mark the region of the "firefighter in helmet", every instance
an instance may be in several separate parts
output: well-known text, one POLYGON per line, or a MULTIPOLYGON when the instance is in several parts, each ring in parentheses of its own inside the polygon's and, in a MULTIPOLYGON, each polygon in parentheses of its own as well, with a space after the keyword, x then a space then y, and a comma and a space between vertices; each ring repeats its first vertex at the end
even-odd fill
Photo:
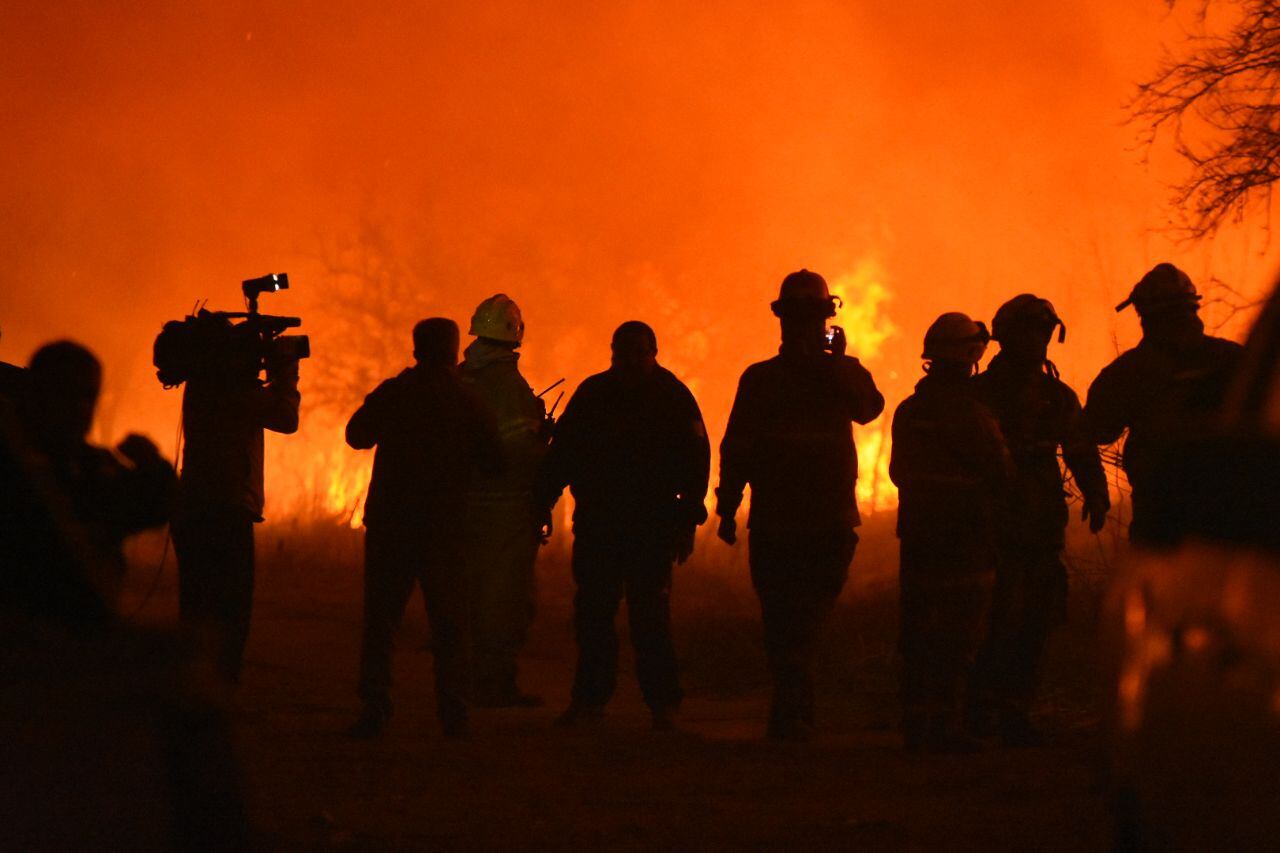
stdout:
POLYGON ((1056 330, 1059 343, 1065 341, 1065 326, 1049 301, 1031 294, 1019 294, 999 307, 992 322, 992 337, 1001 348, 974 382, 974 394, 996 417, 1015 465, 1008 533, 1003 539, 989 634, 977 661, 976 691, 981 702, 973 719, 982 728, 998 722, 998 732, 1007 745, 1026 745, 1039 739, 1029 720, 1029 708, 1039 682, 1040 661, 1050 630, 1066 618, 1067 574, 1061 558, 1068 515, 1063 469, 1058 462, 1059 452, 1082 497, 1082 517, 1095 533, 1104 526, 1110 504, 1108 489, 1097 448, 1083 430, 1081 407, 1076 393, 1058 378, 1058 370, 1048 358, 1048 348, 1056 330))
POLYGON ((984 636, 995 572, 997 541, 1004 518, 1011 464, 1000 428, 990 410, 974 398, 971 378, 990 338, 984 325, 959 312, 944 313, 929 327, 924 340, 925 375, 893 414, 890 477, 899 489, 900 583, 903 729, 907 750, 956 751, 972 748, 975 741, 964 731, 962 714, 975 656, 984 636))
POLYGON ((1117 309, 1117 313, 1132 305, 1138 314, 1142 329, 1141 342, 1106 366, 1090 386, 1084 410, 1085 427, 1091 440, 1102 445, 1114 443, 1128 430, 1121 460, 1131 488, 1132 511, 1131 538, 1136 541, 1163 540, 1176 533, 1163 521, 1187 510, 1191 494, 1168 494, 1154 487, 1164 461, 1176 446, 1198 435, 1219 406, 1228 376, 1243 352, 1240 344, 1206 334, 1198 312, 1201 297, 1187 274, 1170 263, 1160 263, 1147 272, 1117 309))
POLYGON ((508 464, 499 472, 474 476, 468 496, 466 543, 473 674, 472 702, 479 707, 536 707, 542 700, 518 689, 516 663, 535 609, 534 565, 538 547, 532 494, 539 464, 546 450, 545 407, 518 370, 519 349, 526 329, 517 303, 502 293, 481 301, 473 314, 469 332, 476 339, 465 349, 460 376, 493 413, 508 464))
POLYGON ((814 696, 811 669, 817 634, 843 588, 858 539, 855 530, 860 523, 854 492, 858 465, 851 424, 867 424, 882 413, 885 402, 871 375, 857 359, 846 355, 844 334, 835 326, 828 340, 826 323, 835 314, 837 301, 820 275, 804 269, 786 276, 771 309, 782 325, 779 355, 751 366, 742 375, 721 447, 720 481, 717 490, 720 539, 731 545, 736 541, 736 515, 748 484, 751 489, 749 560, 753 584, 760 600, 766 650, 774 688, 767 734, 772 739, 805 740, 814 726, 814 696))

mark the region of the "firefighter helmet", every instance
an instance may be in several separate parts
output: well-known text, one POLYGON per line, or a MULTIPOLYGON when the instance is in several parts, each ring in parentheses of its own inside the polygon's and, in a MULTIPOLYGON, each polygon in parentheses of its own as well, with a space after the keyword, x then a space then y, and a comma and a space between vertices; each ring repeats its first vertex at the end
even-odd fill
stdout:
POLYGON ((811 315, 825 318, 834 316, 839 299, 830 294, 827 283, 821 275, 806 269, 802 269, 786 276, 781 284, 778 299, 771 303, 772 312, 778 317, 811 315))
POLYGON ((1117 313, 1132 304, 1140 317, 1172 308, 1198 307, 1201 298, 1188 275, 1171 263, 1164 262, 1157 265, 1147 272, 1133 288, 1128 298, 1116 307, 1117 313))
POLYGON ((926 332, 922 357, 927 360, 937 360, 954 361, 975 365, 980 361, 990 339, 990 334, 982 322, 972 320, 968 315, 958 312, 947 312, 938 317, 926 332))
POLYGON ((504 294, 497 294, 479 303, 471 320, 469 335, 516 344, 522 343, 525 327, 520 310, 516 303, 504 294))
POLYGON ((1065 325, 1049 301, 1029 293, 1017 295, 1000 306, 992 320, 991 337, 997 341, 1003 341, 1008 333, 1019 326, 1030 325, 1046 329, 1051 333, 1056 327, 1058 331, 1058 343, 1065 341, 1065 325))

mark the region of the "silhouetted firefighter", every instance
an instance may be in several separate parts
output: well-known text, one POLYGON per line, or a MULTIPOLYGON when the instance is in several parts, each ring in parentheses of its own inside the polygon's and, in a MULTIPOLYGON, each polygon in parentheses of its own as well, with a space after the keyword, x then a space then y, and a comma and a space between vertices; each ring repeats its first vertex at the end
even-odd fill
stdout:
POLYGON ((601 715, 615 688, 618 648, 614 619, 621 600, 626 598, 638 679, 656 729, 669 729, 682 697, 670 627, 670 596, 673 560, 683 563, 692 551, 696 527, 706 519, 704 501, 709 473, 709 444, 697 402, 683 383, 656 362, 657 342, 653 330, 644 323, 629 320, 615 331, 612 341, 612 366, 608 371, 589 377, 579 386, 560 419, 538 482, 544 524, 549 531, 551 509, 567 485, 575 498, 572 572, 577 586, 574 617, 579 657, 570 705, 558 721, 565 725, 601 715))
POLYGON ((823 277, 804 269, 786 276, 771 310, 781 321, 780 355, 749 367, 742 376, 721 447, 720 480, 718 490, 719 537, 731 545, 736 541, 736 514, 748 483, 751 489, 749 558, 753 583, 761 603, 765 645, 775 688, 767 731, 770 738, 800 740, 809 737, 815 720, 811 665, 817 635, 843 587, 858 539, 855 529, 860 523, 854 492, 858 466, 851 423, 866 424, 881 414, 885 403, 872 378, 856 358, 846 356, 843 332, 835 328, 829 343, 824 326, 837 306, 823 277))
POLYGON ((125 573, 123 543, 126 536, 167 523, 171 512, 176 477, 172 468, 149 439, 133 433, 116 447, 125 464, 108 449, 92 445, 85 439, 92 425, 101 382, 101 364, 90 351, 71 341, 59 341, 40 348, 33 356, 27 370, 27 381, 18 405, 36 464, 47 473, 102 564, 108 567, 112 587, 117 592, 125 573))
POLYGON ((432 318, 418 322, 413 331, 415 365, 377 386, 351 418, 346 431, 347 444, 356 449, 377 448, 365 512, 364 620, 358 691, 365 708, 350 732, 354 737, 374 737, 383 730, 391 714, 391 656, 394 636, 415 583, 421 587, 429 618, 434 660, 437 712, 447 737, 464 736, 467 726, 467 582, 464 557, 466 500, 474 470, 497 475, 503 468, 502 447, 488 410, 456 375, 460 331, 452 319, 432 318))
POLYGON ((998 713, 999 734, 1007 745, 1035 743, 1040 737, 1030 725, 1029 710, 1039 683, 1040 660, 1051 628, 1065 620, 1068 582, 1061 555, 1068 516, 1063 472, 1058 461, 1058 449, 1083 498, 1082 516, 1096 533, 1105 523, 1110 503, 1107 484, 1097 449, 1083 430, 1081 405, 1074 391, 1059 379, 1057 370, 1046 354, 1055 329, 1061 343, 1065 338, 1065 326, 1047 300, 1023 293, 1000 306, 992 322, 992 336, 1001 349, 974 382, 974 394, 996 416, 1016 468, 1010 498, 1009 528, 1002 537, 989 636, 978 658, 972 720, 979 732, 990 727, 990 713, 998 713))
POLYGON ((1175 448, 1203 434, 1220 403, 1230 374, 1244 350, 1238 343, 1205 334, 1198 312, 1200 297, 1186 273, 1169 263, 1160 263, 1146 273, 1117 311, 1133 305, 1139 316, 1143 333, 1141 341, 1105 367, 1090 386, 1084 411, 1086 432, 1096 444, 1110 444, 1129 431, 1123 450, 1123 466, 1129 480, 1133 512, 1130 535, 1134 541, 1166 540, 1178 533, 1162 520, 1193 511, 1195 493, 1167 494, 1152 488, 1167 455, 1175 448))
POLYGON ((974 659, 985 633, 997 558, 996 543, 1012 469, 998 424, 989 410, 974 399, 971 378, 990 338, 984 326, 959 312, 940 315, 924 336, 925 375, 893 414, 890 476, 899 489, 900 580, 903 729, 906 749, 944 751, 971 749, 975 744, 963 730, 961 713, 974 659))
POLYGON ((534 565, 538 550, 533 493, 537 470, 547 446, 546 409, 519 372, 517 349, 523 341, 525 326, 517 304, 502 293, 480 302, 472 319, 469 333, 477 337, 464 351, 461 380, 482 399, 495 418, 507 465, 501 473, 479 475, 472 480, 467 509, 467 570, 469 582, 474 704, 483 707, 533 707, 541 704, 541 698, 520 692, 517 681, 517 660, 535 610, 534 565))
POLYGON ((241 289, 249 305, 248 313, 200 312, 183 320, 168 322, 155 342, 154 357, 158 378, 167 388, 186 383, 182 406, 184 443, 178 502, 172 528, 179 578, 179 609, 182 622, 212 642, 220 674, 231 682, 238 682, 250 627, 255 574, 254 525, 264 520, 264 430, 293 434, 298 429, 300 397, 298 386, 299 359, 310 355, 306 337, 281 335, 284 330, 301 324, 301 319, 258 314, 258 296, 289 287, 285 273, 243 281, 241 289))

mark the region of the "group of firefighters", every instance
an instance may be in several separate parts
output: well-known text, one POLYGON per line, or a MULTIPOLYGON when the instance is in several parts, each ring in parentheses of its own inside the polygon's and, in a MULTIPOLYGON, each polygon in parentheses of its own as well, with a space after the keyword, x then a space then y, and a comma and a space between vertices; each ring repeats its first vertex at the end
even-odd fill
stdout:
MULTIPOLYGON (((556 722, 572 726, 601 716, 615 688, 618 650, 614 615, 626 600, 639 685, 656 730, 672 729, 682 696, 670 626, 671 570, 691 555, 696 527, 705 521, 711 449, 698 406, 685 384, 657 363, 658 341, 650 326, 630 320, 613 333, 611 367, 581 383, 555 427, 516 365, 525 327, 517 304, 501 293, 479 304, 469 329, 474 338, 458 366, 459 329, 446 318, 426 319, 414 331, 416 365, 372 392, 347 427, 352 448, 377 448, 366 513, 365 622, 360 681, 364 711, 351 733, 373 737, 388 722, 391 636, 415 583, 422 587, 431 622, 440 718, 447 735, 466 731, 466 707, 533 707, 542 701, 519 688, 516 661, 533 613, 536 546, 550 535, 552 510, 566 486, 574 495, 572 574, 578 660, 570 703, 556 722)), ((1061 558, 1068 519, 1066 476, 1081 494, 1082 518, 1096 534, 1106 523, 1111 499, 1098 448, 1130 432, 1124 459, 1133 494, 1135 539, 1157 524, 1143 512, 1155 465, 1209 417, 1240 347, 1204 333, 1195 286, 1177 267, 1162 263, 1146 274, 1119 308, 1137 307, 1144 339, 1099 374, 1084 408, 1047 356, 1052 338, 1065 341, 1065 325, 1048 300, 1022 293, 1000 307, 990 329, 956 311, 941 315, 924 334, 924 376, 893 416, 890 476, 899 489, 903 735, 908 750, 967 751, 993 735, 1009 746, 1039 741, 1030 713, 1048 633, 1066 616, 1067 574, 1061 558), (981 373, 977 368, 992 338, 1000 349, 981 373)), ((820 275, 803 269, 786 277, 771 308, 781 324, 780 354, 743 372, 721 447, 716 509, 719 539, 736 544, 738 508, 750 487, 749 560, 774 690, 766 734, 779 740, 805 740, 815 726, 811 664, 817 635, 845 583, 858 540, 857 461, 851 425, 871 423, 886 405, 869 372, 846 352, 842 331, 827 326, 838 304, 820 275)))
MULTIPOLYGON (((705 520, 711 446, 696 400, 682 381, 659 364, 657 335, 642 321, 626 321, 613 333, 611 367, 582 382, 555 423, 518 369, 525 327, 516 302, 499 293, 477 306, 459 364, 460 330, 449 318, 427 318, 413 328, 414 365, 376 387, 346 425, 350 447, 376 450, 365 512, 364 603, 359 682, 363 711, 349 732, 358 737, 378 736, 390 720, 393 637, 415 586, 423 593, 431 630, 438 714, 446 736, 466 734, 468 707, 525 708, 543 701, 521 688, 516 665, 535 609, 535 556, 552 532, 552 510, 566 487, 574 494, 572 569, 578 660, 570 703, 556 722, 576 726, 601 716, 615 689, 618 655, 615 615, 626 600, 639 684, 656 730, 673 729, 682 694, 670 624, 671 572, 693 552, 695 531, 705 520)), ((1051 340, 1065 340, 1065 326, 1048 300, 1022 293, 1000 307, 988 328, 960 312, 943 313, 923 336, 924 376, 893 414, 890 476, 899 489, 902 735, 909 750, 967 751, 992 736, 1011 746, 1038 742, 1030 717, 1046 639, 1065 614, 1068 578, 1062 559, 1068 515, 1067 476, 1080 494, 1082 518, 1096 534, 1106 524, 1111 499, 1098 448, 1129 432, 1122 460, 1131 487, 1134 540, 1159 540, 1161 519, 1152 509, 1162 461, 1209 419, 1241 347, 1205 333, 1196 289, 1184 272, 1165 262, 1148 271, 1117 310, 1137 308, 1143 340, 1106 367, 1091 385, 1084 407, 1047 357, 1051 340), (1000 350, 979 373, 990 339, 1000 350)), ((715 510, 720 540, 735 545, 739 505, 750 487, 749 565, 760 606, 773 694, 766 734, 778 740, 807 740, 815 720, 811 667, 817 636, 844 585, 858 541, 857 458, 851 428, 879 418, 886 404, 870 373, 846 349, 842 331, 827 326, 838 305, 820 274, 804 269, 786 276, 771 309, 782 327, 779 354, 744 370, 722 442, 715 510)), ((201 390, 190 382, 184 404, 188 446, 180 479, 147 440, 131 436, 113 453, 86 442, 99 387, 100 365, 80 346, 65 341, 41 349, 21 377, 6 366, 0 380, 2 425, 23 424, 23 442, 73 500, 67 511, 99 534, 117 579, 124 573, 120 545, 126 534, 173 518, 183 619, 213 639, 220 672, 236 681, 248 632, 253 584, 253 527, 262 510, 262 429, 297 429, 297 364, 268 366, 267 382, 246 382, 241 403, 201 418, 201 390), (236 440, 201 433, 200 422, 235 426, 236 440)))

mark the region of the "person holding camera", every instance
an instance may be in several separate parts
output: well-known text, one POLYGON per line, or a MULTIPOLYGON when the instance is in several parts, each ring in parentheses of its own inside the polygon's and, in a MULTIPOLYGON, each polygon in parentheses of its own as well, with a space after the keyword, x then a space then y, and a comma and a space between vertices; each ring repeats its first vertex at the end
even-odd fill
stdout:
MULTIPOLYGON (((187 360, 182 415, 185 443, 172 534, 178 563, 180 620, 211 642, 219 674, 233 684, 239 682, 250 625, 255 572, 254 525, 264 520, 264 430, 291 435, 298 430, 300 397, 298 382, 300 353, 274 343, 245 325, 232 326, 226 319, 210 314, 198 319, 193 345, 200 351, 187 360)), ((157 341, 157 365, 163 363, 161 341, 157 341)))
POLYGON ((774 689, 767 734, 771 739, 804 740, 810 736, 815 718, 811 665, 817 634, 843 588, 858 539, 855 529, 860 523, 854 492, 858 464, 850 425, 868 423, 881 414, 885 403, 870 374, 857 359, 846 355, 843 332, 834 326, 828 335, 825 322, 835 315, 836 301, 822 276, 804 269, 786 276, 771 308, 782 324, 779 356, 750 366, 742 375, 721 448, 720 484, 717 490, 720 539, 731 545, 736 542, 736 516, 746 485, 751 487, 749 560, 753 584, 760 600, 766 647, 774 689))
POLYGON ((364 611, 358 693, 365 707, 348 734, 368 739, 382 732, 391 715, 391 658, 393 638, 415 584, 421 587, 429 618, 434 660, 437 712, 446 737, 462 737, 467 731, 468 646, 467 587, 465 548, 467 496, 474 472, 495 476, 505 469, 503 449, 491 412, 457 374, 459 328, 451 319, 436 317, 420 321, 413 330, 415 364, 372 390, 345 429, 348 445, 357 450, 376 448, 364 518, 365 538, 364 611))
POLYGON ((64 505, 60 508, 73 520, 107 601, 116 599, 126 571, 123 543, 128 536, 169 522, 175 479, 173 467, 160 454, 154 443, 138 433, 127 436, 114 450, 87 442, 101 387, 102 365, 93 353, 75 342, 63 340, 44 345, 34 353, 26 370, 26 384, 16 406, 32 464, 42 474, 64 505))

